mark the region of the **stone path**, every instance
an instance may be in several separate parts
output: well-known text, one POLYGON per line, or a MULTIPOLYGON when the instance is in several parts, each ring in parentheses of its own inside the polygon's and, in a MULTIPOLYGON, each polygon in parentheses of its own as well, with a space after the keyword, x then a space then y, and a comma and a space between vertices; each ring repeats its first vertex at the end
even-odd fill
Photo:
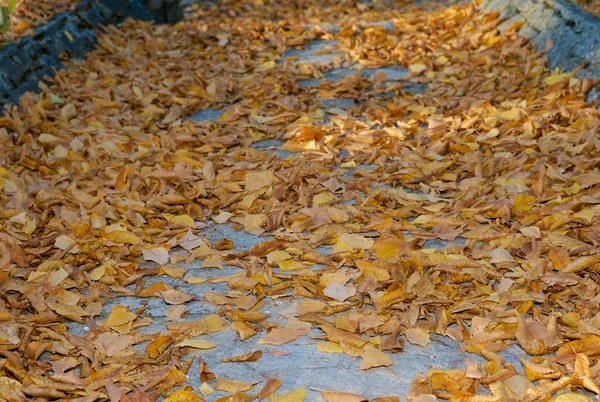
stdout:
MULTIPOLYGON (((228 329, 205 338, 218 344, 218 348, 204 352, 195 352, 203 357, 209 367, 217 376, 258 383, 250 392, 259 390, 268 376, 283 380, 283 387, 277 392, 284 393, 305 385, 309 391, 307 401, 324 401, 318 389, 334 389, 359 394, 369 399, 389 395, 404 396, 408 391, 412 380, 419 374, 425 374, 431 368, 450 369, 464 367, 465 359, 484 363, 480 356, 460 351, 460 345, 448 338, 434 335, 428 347, 424 348, 406 343, 404 352, 391 355, 394 363, 391 368, 376 368, 366 371, 360 370, 360 360, 344 354, 321 353, 311 337, 321 335, 320 331, 313 329, 309 335, 277 347, 257 344, 261 337, 256 336, 241 342, 236 333, 228 329), (256 363, 222 363, 220 359, 244 354, 257 350, 264 350, 263 357, 256 363), (268 352, 283 352, 284 356, 273 355, 268 352)), ((197 286, 164 276, 148 277, 146 286, 161 282, 195 296, 196 300, 185 305, 189 313, 183 321, 200 319, 217 311, 217 307, 204 301, 205 292, 228 292, 227 285, 216 280, 244 271, 238 267, 225 266, 223 270, 200 268, 197 263, 191 264, 180 263, 175 266, 187 268, 186 276, 202 277, 208 281, 197 286)), ((386 85, 402 83, 405 91, 424 92, 427 86, 406 81, 408 71, 400 66, 371 69, 352 66, 331 69, 318 80, 300 80, 300 85, 314 87, 325 81, 337 81, 356 74, 369 79, 385 73, 386 85)), ((330 64, 344 54, 338 50, 338 41, 316 41, 301 49, 287 51, 280 63, 290 59, 296 64, 330 64)), ((123 297, 112 300, 104 308, 105 317, 113 305, 128 305, 132 310, 145 305, 154 324, 140 329, 141 333, 160 333, 167 322, 165 316, 169 307, 161 298, 140 299, 133 297, 123 297)), ((231 225, 209 222, 201 234, 212 243, 225 238, 233 240, 235 252, 243 252, 262 242, 272 239, 272 236, 257 236, 241 231, 235 231, 231 225)), ((272 322, 284 327, 288 319, 297 314, 298 300, 286 296, 276 299, 266 298, 258 311, 270 314, 272 322)), ((296 157, 300 154, 281 149, 284 142, 279 140, 265 140, 254 143, 252 147, 258 150, 272 153, 281 160, 296 157)), ((320 99, 325 117, 332 108, 350 115, 362 100, 348 99, 320 99)), ((221 119, 228 108, 218 110, 210 108, 196 113, 188 118, 207 123, 221 119)), ((521 371, 522 365, 519 359, 524 353, 518 346, 512 346, 501 355, 521 371)), ((454 243, 440 240, 426 240, 424 248, 442 249, 453 244, 463 245, 466 239, 458 238, 454 243)), ((345 178, 360 177, 360 172, 375 169, 377 165, 359 165, 346 171, 345 178)), ((188 374, 188 384, 196 387, 200 386, 198 375, 198 361, 195 360, 188 374)), ((209 396, 207 400, 214 400, 231 394, 217 391, 209 396)), ((393 21, 369 24, 393 29, 393 21)), ((387 186, 381 190, 395 191, 387 186)), ((151 262, 148 267, 157 266, 151 262)))

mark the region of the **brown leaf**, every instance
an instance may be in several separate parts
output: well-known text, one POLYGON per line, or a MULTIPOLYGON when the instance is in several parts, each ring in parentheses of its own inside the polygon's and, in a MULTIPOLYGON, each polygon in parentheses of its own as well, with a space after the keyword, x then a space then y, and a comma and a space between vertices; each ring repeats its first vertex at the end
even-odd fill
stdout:
POLYGON ((280 345, 294 340, 301 336, 301 332, 297 329, 293 328, 273 328, 263 339, 259 340, 258 344, 263 344, 280 345))
POLYGON ((321 393, 326 402, 368 402, 368 399, 356 394, 349 393, 336 391, 330 391, 322 390, 321 393))
POLYGON ((259 400, 267 399, 278 389, 282 386, 283 382, 282 380, 272 377, 268 377, 263 387, 257 396, 259 400))
POLYGON ((374 367, 389 366, 393 364, 392 359, 388 355, 372 346, 367 345, 364 352, 362 356, 362 360, 360 366, 360 370, 366 370, 374 367))
POLYGON ((182 304, 193 300, 193 297, 182 292, 174 289, 167 289, 169 290, 159 291, 160 295, 167 304, 176 305, 182 304))
POLYGON ((558 350, 556 356, 557 363, 565 364, 574 361, 577 354, 579 353, 588 357, 591 357, 600 355, 600 336, 596 335, 589 335, 584 338, 572 341, 562 345, 558 350))
POLYGON ((223 377, 219 377, 217 381, 212 387, 216 390, 233 393, 236 393, 249 390, 257 383, 255 382, 244 382, 231 380, 223 377))
POLYGON ((221 362, 225 363, 238 362, 255 362, 261 358, 263 354, 263 350, 258 350, 256 351, 247 353, 243 355, 226 358, 221 358, 221 362))

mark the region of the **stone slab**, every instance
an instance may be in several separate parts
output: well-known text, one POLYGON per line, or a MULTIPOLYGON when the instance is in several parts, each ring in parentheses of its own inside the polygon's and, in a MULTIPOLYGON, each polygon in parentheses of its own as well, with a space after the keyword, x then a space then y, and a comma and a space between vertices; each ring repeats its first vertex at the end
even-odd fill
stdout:
MULTIPOLYGON (((592 15, 572 2, 564 0, 484 0, 480 5, 480 9, 486 12, 501 11, 500 17, 508 20, 499 27, 505 30, 512 22, 525 21, 526 25, 520 30, 520 34, 529 38, 538 49, 544 49, 550 39, 554 45, 548 50, 549 64, 550 69, 558 67, 567 71, 572 71, 580 66, 584 67, 577 73, 578 77, 600 79, 600 51, 600 18, 592 15)), ((588 94, 587 99, 600 101, 600 83, 588 94)))

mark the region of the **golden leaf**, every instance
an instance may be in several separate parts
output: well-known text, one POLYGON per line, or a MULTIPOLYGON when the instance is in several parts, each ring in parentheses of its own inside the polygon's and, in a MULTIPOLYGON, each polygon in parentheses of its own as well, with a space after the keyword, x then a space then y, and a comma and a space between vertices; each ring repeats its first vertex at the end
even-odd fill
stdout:
POLYGON ((362 356, 362 360, 360 366, 360 370, 366 370, 374 367, 389 366, 393 364, 392 359, 388 355, 372 346, 367 345, 364 352, 362 356))
POLYGON ((205 350, 214 348, 218 345, 215 343, 201 339, 189 339, 182 341, 175 345, 175 346, 180 347, 192 347, 190 348, 205 350))
POLYGON ((140 239, 132 233, 125 231, 121 230, 117 230, 105 234, 104 238, 109 241, 115 242, 116 243, 120 243, 131 244, 135 245, 140 243, 140 239))
POLYGON ((281 395, 273 395, 269 398, 268 402, 303 402, 306 397, 306 387, 302 387, 295 390, 293 390, 285 394, 281 395))

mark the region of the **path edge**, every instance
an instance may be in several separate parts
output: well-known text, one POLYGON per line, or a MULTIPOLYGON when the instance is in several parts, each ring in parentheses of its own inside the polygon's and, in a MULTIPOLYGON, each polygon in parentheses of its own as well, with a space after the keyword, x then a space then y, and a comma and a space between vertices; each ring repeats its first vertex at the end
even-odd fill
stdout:
POLYGON ((127 18, 131 18, 148 21, 152 19, 148 11, 144 8, 139 0, 82 0, 73 10, 54 16, 46 23, 34 28, 35 34, 5 45, 0 51, 0 107, 4 108, 9 105, 17 103, 20 96, 27 92, 35 92, 39 90, 39 81, 45 81, 45 77, 53 77, 55 71, 64 68, 63 61, 72 58, 80 58, 93 49, 97 42, 96 29, 103 25, 115 24, 127 18))
MULTIPOLYGON (((528 38, 537 49, 545 49, 548 41, 552 41, 553 45, 546 53, 549 59, 549 68, 553 69, 558 67, 566 71, 572 71, 582 66, 576 75, 580 78, 589 78, 600 79, 600 18, 596 17, 573 3, 563 0, 484 0, 479 6, 480 11, 493 12, 501 11, 499 17, 506 20, 499 25, 500 30, 504 30, 515 23, 526 22, 519 30, 519 34, 528 38)), ((586 101, 596 101, 600 104, 600 84, 598 84, 587 94, 586 101)))

